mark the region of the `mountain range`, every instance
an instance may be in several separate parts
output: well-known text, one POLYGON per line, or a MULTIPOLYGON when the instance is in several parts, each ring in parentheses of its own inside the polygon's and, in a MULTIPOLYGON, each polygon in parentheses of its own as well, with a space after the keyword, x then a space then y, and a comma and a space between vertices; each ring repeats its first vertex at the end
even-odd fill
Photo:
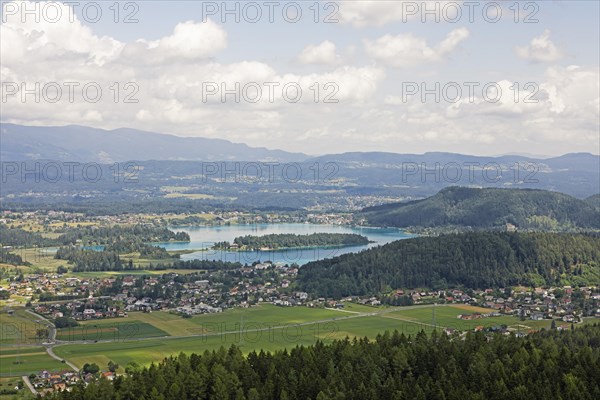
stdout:
MULTIPOLYGON (((146 182, 152 188, 165 185, 186 186, 191 193, 213 193, 220 184, 226 192, 223 196, 241 198, 240 182, 221 183, 201 177, 204 162, 222 162, 231 164, 221 166, 221 170, 235 170, 233 163, 244 161, 295 163, 302 172, 299 181, 284 180, 277 172, 274 182, 262 182, 260 187, 278 185, 277 191, 290 189, 295 207, 298 197, 297 190, 305 190, 311 199, 315 199, 315 192, 310 190, 319 188, 321 198, 316 202, 321 204, 331 202, 331 195, 338 193, 336 200, 361 197, 368 203, 368 197, 412 200, 430 196, 449 186, 516 188, 541 189, 562 192, 583 199, 600 192, 600 156, 587 153, 572 153, 550 158, 538 159, 521 155, 479 156, 440 152, 429 152, 422 154, 401 154, 386 152, 355 152, 314 156, 286 151, 252 147, 244 144, 218 139, 187 137, 128 129, 106 130, 82 126, 42 127, 0 123, 0 158, 4 161, 33 162, 41 160, 105 163, 107 171, 114 162, 135 161, 139 168, 140 182, 146 182)), ((50 190, 36 182, 33 186, 14 175, 5 182, 5 193, 50 190)), ((266 199, 259 196, 251 203, 287 202, 292 200, 274 199, 270 191, 266 199)), ((60 182, 52 185, 52 190, 71 190, 60 182)), ((253 192, 258 186, 251 184, 246 190, 253 192)), ((101 182, 93 184, 95 191, 101 188, 101 182)), ((78 184, 77 189, 86 188, 78 184)))
POLYGON ((263 161, 300 161, 308 158, 305 154, 251 147, 245 144, 235 143, 226 140, 197 137, 182 137, 166 134, 124 128, 112 130, 107 130, 75 125, 56 127, 25 126, 6 123, 0 123, 0 157, 4 160, 19 161, 23 160, 44 159, 64 161, 111 163, 135 160, 151 160, 226 161, 256 160, 263 161))

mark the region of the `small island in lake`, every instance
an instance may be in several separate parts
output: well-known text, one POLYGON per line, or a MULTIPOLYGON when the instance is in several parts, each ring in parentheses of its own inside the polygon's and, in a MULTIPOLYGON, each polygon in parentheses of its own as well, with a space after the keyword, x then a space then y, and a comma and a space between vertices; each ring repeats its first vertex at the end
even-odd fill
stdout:
POLYGON ((270 250, 313 247, 337 247, 363 245, 372 243, 367 237, 358 234, 342 233, 314 233, 305 235, 295 234, 270 234, 262 236, 257 236, 249 235, 236 237, 232 243, 226 241, 215 243, 212 249, 223 250, 262 250, 266 251, 270 250))

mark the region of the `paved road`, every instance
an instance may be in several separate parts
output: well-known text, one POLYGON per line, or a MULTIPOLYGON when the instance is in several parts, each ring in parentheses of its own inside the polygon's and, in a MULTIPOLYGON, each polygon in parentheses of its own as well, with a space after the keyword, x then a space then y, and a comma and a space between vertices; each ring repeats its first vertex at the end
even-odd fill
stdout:
POLYGON ((65 359, 63 359, 58 356, 53 352, 53 348, 56 344, 56 338, 57 330, 55 325, 51 321, 40 315, 32 311, 28 310, 26 311, 40 319, 35 322, 43 322, 48 328, 50 332, 49 339, 49 343, 44 345, 49 356, 57 360, 62 362, 64 360, 66 364, 74 370, 77 371, 80 369, 74 364, 65 359))
POLYGON ((54 324, 49 320, 42 316, 30 310, 25 311, 40 319, 35 322, 43 322, 48 328, 50 333, 49 338, 49 342, 54 342, 56 338, 56 328, 54 324))
POLYGON ((28 376, 22 376, 22 380, 23 380, 25 384, 34 395, 35 395, 39 394, 37 392, 30 381, 28 376))
POLYGON ((75 371, 79 371, 79 369, 76 365, 65 359, 63 359, 56 355, 53 351, 53 346, 48 346, 47 349, 47 353, 53 358, 57 360, 62 361, 64 360, 66 364, 70 367, 75 371))

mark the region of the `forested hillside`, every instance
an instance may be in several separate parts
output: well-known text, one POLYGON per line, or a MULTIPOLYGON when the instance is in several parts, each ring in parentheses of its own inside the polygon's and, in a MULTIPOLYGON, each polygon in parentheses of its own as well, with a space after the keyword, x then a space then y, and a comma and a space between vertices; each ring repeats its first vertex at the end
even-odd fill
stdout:
POLYGON ((551 230, 600 229, 600 211, 594 207, 590 201, 580 200, 565 194, 543 190, 513 189, 451 187, 442 190, 435 195, 426 199, 403 203, 388 204, 364 209, 360 216, 366 218, 370 224, 403 227, 430 227, 453 226, 477 228, 481 229, 502 227, 509 223, 523 229, 551 230))
POLYGON ((593 207, 599 212, 600 212, 600 194, 596 194, 585 199, 585 201, 593 207))
POLYGON ((579 284, 600 284, 600 237, 596 235, 540 233, 471 232, 433 237, 424 237, 401 240, 360 252, 308 263, 299 270, 298 283, 301 289, 318 296, 339 298, 343 296, 376 294, 387 289, 428 287, 433 288, 443 288, 461 286, 472 288, 504 287, 508 285, 579 284))
POLYGON ((570 331, 546 331, 523 338, 497 335, 489 339, 482 333, 468 334, 464 340, 453 340, 445 334, 433 333, 429 338, 423 331, 412 338, 396 332, 379 335, 374 342, 367 339, 334 341, 330 346, 319 342, 315 345, 270 353, 253 351, 245 358, 238 347, 170 358, 144 369, 129 368, 131 375, 118 377, 113 384, 104 380, 47 397, 67 400, 100 399, 120 399, 124 400, 155 399, 175 400, 186 399, 286 400, 329 399, 359 400, 402 399, 487 400, 526 399, 600 399, 600 326, 594 325, 570 331))

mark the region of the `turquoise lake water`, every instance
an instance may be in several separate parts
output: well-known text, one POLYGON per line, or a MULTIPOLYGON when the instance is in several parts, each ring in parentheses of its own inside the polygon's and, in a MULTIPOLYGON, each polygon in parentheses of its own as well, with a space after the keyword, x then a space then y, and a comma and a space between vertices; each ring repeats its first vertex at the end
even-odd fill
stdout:
POLYGON ((204 259, 248 263, 269 261, 288 264, 295 263, 301 265, 311 261, 338 256, 346 253, 355 252, 401 239, 415 237, 399 229, 389 228, 355 227, 332 225, 292 223, 275 224, 228 225, 216 226, 194 226, 170 228, 175 231, 184 231, 188 233, 191 239, 190 243, 180 242, 152 243, 168 250, 191 250, 210 249, 181 255, 181 260, 204 259), (236 236, 253 235, 259 236, 279 233, 300 234, 323 233, 354 233, 364 235, 374 242, 366 245, 343 247, 322 247, 266 251, 238 251, 210 250, 214 243, 225 241, 232 242, 236 236))

